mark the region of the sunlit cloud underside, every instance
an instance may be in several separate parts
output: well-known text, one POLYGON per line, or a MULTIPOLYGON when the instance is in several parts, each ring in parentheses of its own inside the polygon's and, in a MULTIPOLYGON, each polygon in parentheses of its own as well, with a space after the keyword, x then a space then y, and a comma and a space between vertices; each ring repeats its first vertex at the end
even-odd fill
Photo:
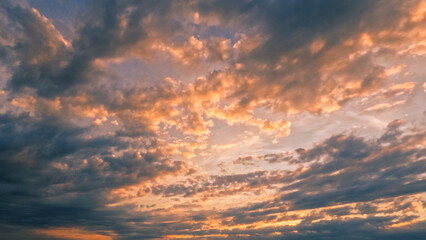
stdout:
POLYGON ((104 1, 4 0, 0 5, 0 239, 80 240, 185 239, 426 239, 426 1, 299 0, 265 1, 104 1))

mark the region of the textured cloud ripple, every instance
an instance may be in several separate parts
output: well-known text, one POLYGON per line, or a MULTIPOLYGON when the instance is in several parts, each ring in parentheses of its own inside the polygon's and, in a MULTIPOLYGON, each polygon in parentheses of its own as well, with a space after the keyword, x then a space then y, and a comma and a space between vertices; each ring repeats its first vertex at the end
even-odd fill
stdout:
POLYGON ((425 239, 426 231, 426 0, 395 1, 332 0, 232 1, 213 0, 163 1, 31 0, 13 1, 4 0, 0 5, 0 239, 97 239, 101 240, 164 239, 425 239))

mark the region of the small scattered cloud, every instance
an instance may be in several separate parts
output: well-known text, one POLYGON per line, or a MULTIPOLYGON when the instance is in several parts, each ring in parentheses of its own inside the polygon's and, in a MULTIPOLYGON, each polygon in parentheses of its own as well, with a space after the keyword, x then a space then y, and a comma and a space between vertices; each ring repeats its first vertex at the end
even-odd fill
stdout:
POLYGON ((349 236, 355 239, 394 239, 417 238, 425 234, 425 131, 417 109, 426 91, 422 65, 426 51, 425 3, 421 1, 330 1, 324 2, 272 1, 112 1, 71 4, 82 5, 78 16, 71 19, 55 14, 55 6, 41 2, 36 9, 33 3, 0 1, 0 183, 1 201, 0 232, 8 239, 201 239, 278 239, 341 239, 349 236), (345 127, 340 115, 369 117, 382 126, 395 117, 379 136, 362 132, 325 133, 328 129, 345 127), (304 115, 326 122, 315 130, 304 115), (69 32, 61 32, 61 24, 69 26, 69 32), (137 72, 137 78, 128 72, 137 72))

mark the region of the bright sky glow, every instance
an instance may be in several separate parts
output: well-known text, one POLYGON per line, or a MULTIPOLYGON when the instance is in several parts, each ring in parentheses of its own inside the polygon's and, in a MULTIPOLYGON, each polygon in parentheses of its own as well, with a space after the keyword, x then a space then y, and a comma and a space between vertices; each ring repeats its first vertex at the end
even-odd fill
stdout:
POLYGON ((231 1, 219 0, 157 1, 35 0, 5 1, 0 5, 0 239, 97 239, 101 240, 170 239, 424 239, 426 223, 426 1, 368 0, 231 1))

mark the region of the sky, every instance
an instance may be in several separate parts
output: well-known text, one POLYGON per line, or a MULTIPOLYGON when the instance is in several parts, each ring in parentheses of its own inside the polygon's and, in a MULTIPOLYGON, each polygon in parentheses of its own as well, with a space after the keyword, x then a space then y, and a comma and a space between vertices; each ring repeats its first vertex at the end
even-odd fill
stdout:
POLYGON ((238 1, 216 0, 152 1, 74 0, 0 0, 0 239, 47 240, 230 239, 325 239, 376 240, 385 239, 424 240, 426 232, 426 0, 405 0, 292 0, 238 1))

